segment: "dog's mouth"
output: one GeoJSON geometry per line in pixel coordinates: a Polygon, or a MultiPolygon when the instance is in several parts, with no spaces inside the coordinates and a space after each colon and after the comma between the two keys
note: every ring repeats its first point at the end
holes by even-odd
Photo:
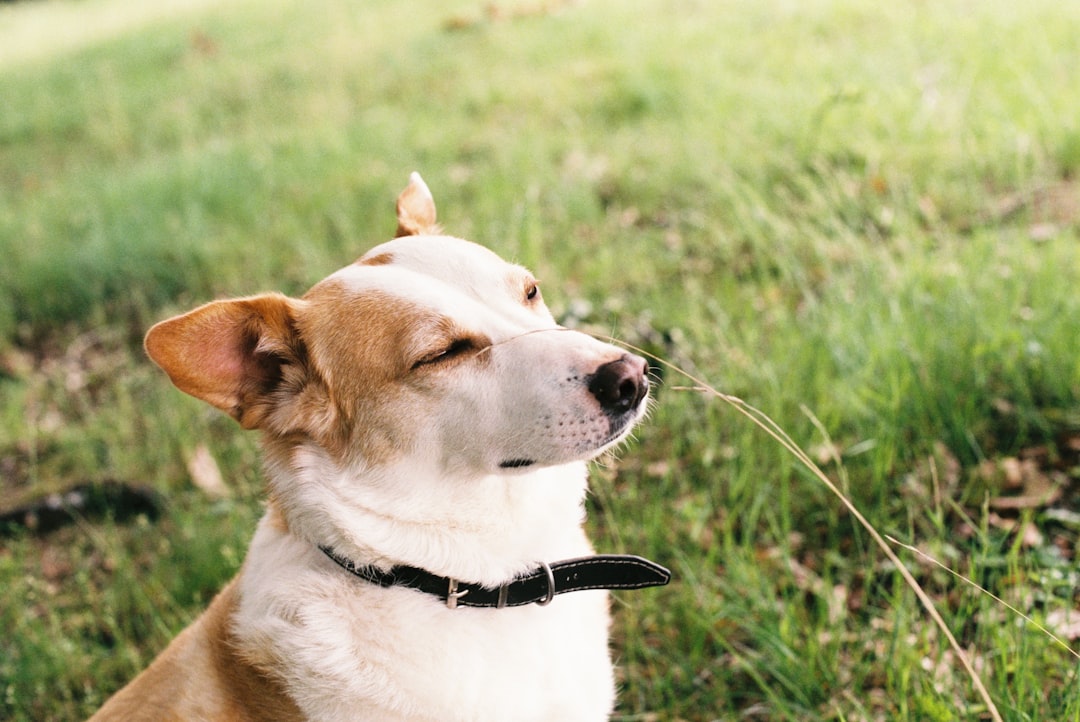
{"type": "Polygon", "coordinates": [[[499,464],[499,467],[505,469],[518,469],[528,467],[533,465],[536,463],[533,459],[517,458],[515,459],[509,459],[504,461],[499,464]]]}

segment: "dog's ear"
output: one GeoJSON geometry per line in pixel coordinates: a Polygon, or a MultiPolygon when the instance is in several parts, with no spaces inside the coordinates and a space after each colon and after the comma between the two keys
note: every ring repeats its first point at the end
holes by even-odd
{"type": "Polygon", "coordinates": [[[228,413],[246,428],[257,428],[274,406],[273,391],[280,387],[285,367],[303,363],[303,347],[295,328],[295,306],[301,302],[276,293],[247,298],[212,302],[187,313],[158,323],[147,334],[144,347],[152,360],[165,371],[179,389],[228,413]]]}
{"type": "Polygon", "coordinates": [[[426,184],[418,173],[414,172],[410,175],[409,183],[396,200],[398,227],[395,237],[414,235],[437,234],[440,230],[436,222],[436,209],[433,197],[426,184]]]}

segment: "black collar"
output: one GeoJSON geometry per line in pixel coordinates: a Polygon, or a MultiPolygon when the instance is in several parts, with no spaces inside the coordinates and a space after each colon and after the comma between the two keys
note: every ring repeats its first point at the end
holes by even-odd
{"type": "Polygon", "coordinates": [[[636,589],[667,584],[670,579],[669,570],[646,559],[630,555],[598,555],[562,561],[551,564],[541,562],[539,567],[497,588],[492,589],[476,583],[469,583],[438,575],[410,566],[394,566],[387,572],[371,566],[358,566],[348,559],[338,555],[330,547],[320,546],[321,550],[332,560],[351,574],[383,587],[402,586],[427,593],[446,603],[451,610],[459,606],[504,608],[535,603],[546,606],[557,594],[590,589],[636,589]]]}

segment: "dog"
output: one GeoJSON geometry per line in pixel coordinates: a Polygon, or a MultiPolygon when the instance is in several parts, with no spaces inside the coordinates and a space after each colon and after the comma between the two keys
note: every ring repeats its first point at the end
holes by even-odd
{"type": "Polygon", "coordinates": [[[197,620],[180,634],[148,668],[109,700],[91,720],[319,721],[356,720],[566,721],[607,719],[614,708],[615,690],[609,647],[608,589],[633,589],[667,583],[668,570],[636,556],[595,555],[583,529],[587,462],[621,442],[646,412],[649,382],[644,359],[555,323],[530,272],[471,242],[439,234],[431,192],[415,172],[397,201],[398,235],[318,283],[299,299],[273,293],[210,303],[151,327],[145,339],[146,352],[179,389],[227,413],[247,429],[260,430],[268,490],[266,507],[240,571],[197,620]]]}

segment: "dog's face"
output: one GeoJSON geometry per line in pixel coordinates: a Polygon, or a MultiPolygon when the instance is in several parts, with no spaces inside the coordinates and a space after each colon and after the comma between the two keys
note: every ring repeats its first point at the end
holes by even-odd
{"type": "Polygon", "coordinates": [[[306,295],[300,327],[308,331],[310,360],[333,393],[342,416],[350,420],[352,448],[368,447],[365,455],[438,454],[433,460],[443,472],[491,473],[590,458],[619,440],[642,411],[647,384],[644,363],[613,347],[556,326],[542,299],[537,282],[525,269],[507,263],[480,246],[449,237],[412,236],[377,247],[359,261],[324,280],[306,295]]]}
{"type": "Polygon", "coordinates": [[[374,248],[355,263],[325,278],[300,299],[269,295],[213,303],[155,326],[147,336],[147,350],[179,388],[230,413],[248,428],[260,428],[280,444],[314,442],[340,464],[371,467],[407,464],[426,473],[466,477],[508,473],[592,458],[621,440],[644,412],[648,386],[644,360],[555,323],[531,273],[468,241],[434,234],[434,204],[417,175],[398,202],[399,238],[374,248]]]}

